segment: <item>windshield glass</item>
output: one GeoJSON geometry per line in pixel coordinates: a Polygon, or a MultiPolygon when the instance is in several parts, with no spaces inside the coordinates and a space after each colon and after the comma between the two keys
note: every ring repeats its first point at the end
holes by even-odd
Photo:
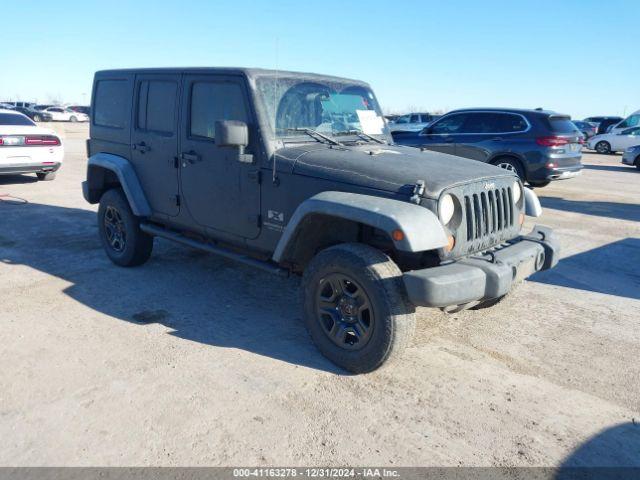
{"type": "Polygon", "coordinates": [[[266,110],[271,129],[278,138],[300,136],[300,129],[311,129],[326,135],[345,135],[360,132],[371,135],[382,135],[388,132],[379,106],[371,90],[363,86],[324,80],[306,80],[302,78],[275,77],[265,76],[257,79],[257,89],[266,110]]]}

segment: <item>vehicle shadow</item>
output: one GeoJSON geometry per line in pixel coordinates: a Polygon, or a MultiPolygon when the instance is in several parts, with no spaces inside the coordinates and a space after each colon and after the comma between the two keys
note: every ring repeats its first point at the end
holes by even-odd
{"type": "Polygon", "coordinates": [[[555,268],[537,273],[529,278],[530,281],[613,295],[635,299],[640,299],[640,273],[637,266],[640,265],[640,238],[631,238],[631,237],[562,259],[555,268]]]}
{"type": "Polygon", "coordinates": [[[38,181],[37,177],[34,175],[0,175],[0,185],[6,185],[23,184],[34,183],[38,181]]]}
{"type": "Polygon", "coordinates": [[[617,166],[613,165],[600,165],[587,164],[583,165],[584,169],[594,170],[609,171],[615,171],[617,172],[622,171],[640,173],[640,170],[639,170],[632,166],[626,165],[622,165],[617,166]]]}
{"type": "Polygon", "coordinates": [[[634,221],[640,222],[640,205],[613,202],[568,200],[563,198],[550,196],[540,196],[539,199],[543,207],[547,208],[603,217],[634,221]]]}
{"type": "Polygon", "coordinates": [[[555,476],[556,480],[582,479],[586,480],[595,479],[601,480],[616,479],[622,480],[640,478],[640,424],[633,422],[620,424],[606,429],[598,433],[576,448],[560,465],[555,476]]]}
{"type": "Polygon", "coordinates": [[[186,340],[219,347],[244,350],[290,363],[343,375],[348,374],[324,358],[312,342],[301,319],[301,296],[298,278],[281,278],[199,251],[156,239],[151,260],[141,267],[123,268],[113,265],[104,254],[98,238],[95,213],[87,210],[39,204],[3,205],[0,201],[0,272],[4,265],[25,265],[69,282],[64,293],[83,305],[114,318],[138,325],[142,328],[149,323],[159,323],[171,329],[170,334],[186,340]]]}

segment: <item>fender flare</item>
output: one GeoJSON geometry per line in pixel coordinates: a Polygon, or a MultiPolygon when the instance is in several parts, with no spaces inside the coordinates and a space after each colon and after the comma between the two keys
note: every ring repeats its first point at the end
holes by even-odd
{"type": "Polygon", "coordinates": [[[117,176],[134,215],[141,217],[147,217],[151,215],[152,211],[134,169],[132,164],[126,159],[120,156],[106,153],[99,153],[92,156],[88,159],[87,172],[87,181],[83,183],[83,194],[86,200],[90,203],[97,203],[103,191],[103,177],[96,173],[97,168],[108,170],[112,172],[117,176]]]}
{"type": "Polygon", "coordinates": [[[393,241],[396,248],[401,251],[412,252],[421,252],[445,247],[448,242],[448,237],[438,217],[427,208],[409,202],[367,195],[334,191],[326,191],[313,196],[304,201],[298,206],[284,230],[272,257],[275,262],[280,263],[285,257],[286,252],[294,241],[299,227],[308,215],[319,214],[351,220],[385,231],[393,241]],[[392,234],[393,230],[401,230],[404,234],[404,238],[398,241],[394,240],[392,234]]]}

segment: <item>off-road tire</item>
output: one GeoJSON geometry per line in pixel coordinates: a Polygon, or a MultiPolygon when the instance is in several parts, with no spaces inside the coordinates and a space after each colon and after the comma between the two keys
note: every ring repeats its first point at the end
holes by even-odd
{"type": "Polygon", "coordinates": [[[51,181],[55,179],[56,177],[56,172],[37,172],[36,175],[39,181],[51,181]]]}
{"type": "Polygon", "coordinates": [[[380,251],[365,244],[348,243],[334,246],[319,252],[312,260],[304,271],[302,283],[303,288],[304,320],[314,342],[323,355],[337,365],[353,373],[366,373],[397,360],[412,338],[415,327],[415,308],[407,299],[400,269],[389,257],[380,251]],[[348,277],[353,280],[367,297],[371,310],[367,341],[355,350],[345,344],[341,347],[326,333],[322,317],[318,312],[319,299],[330,278],[335,275],[348,277]]]}
{"type": "Polygon", "coordinates": [[[520,161],[516,159],[507,157],[500,157],[490,162],[494,165],[500,168],[503,168],[507,170],[512,171],[517,174],[520,179],[524,182],[526,179],[524,170],[520,161]]]}
{"type": "Polygon", "coordinates": [[[612,153],[611,149],[611,145],[606,141],[599,141],[595,146],[595,151],[600,154],[608,154],[612,153]]]}
{"type": "Polygon", "coordinates": [[[137,266],[146,262],[152,253],[153,243],[153,236],[147,234],[140,229],[140,220],[132,212],[126,197],[121,189],[115,188],[104,193],[101,198],[98,211],[98,226],[100,239],[107,255],[113,263],[125,267],[137,266]],[[109,238],[108,232],[113,230],[113,223],[117,223],[124,234],[123,248],[116,248],[109,238]],[[105,221],[105,215],[112,219],[116,215],[122,222],[105,221]]]}

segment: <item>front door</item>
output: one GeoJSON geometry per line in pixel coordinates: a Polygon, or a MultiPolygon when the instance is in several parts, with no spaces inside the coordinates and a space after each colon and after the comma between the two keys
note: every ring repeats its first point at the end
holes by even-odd
{"type": "Polygon", "coordinates": [[[450,154],[456,154],[456,135],[459,131],[464,123],[467,114],[454,114],[443,117],[427,128],[420,134],[422,138],[422,145],[425,149],[450,154]]]}
{"type": "Polygon", "coordinates": [[[249,106],[246,83],[242,77],[214,75],[186,75],[183,80],[180,162],[181,193],[187,209],[196,222],[205,227],[246,238],[256,238],[260,230],[260,177],[255,154],[259,151],[256,147],[257,138],[249,106]],[[217,145],[215,137],[215,123],[222,120],[235,120],[245,122],[249,127],[250,144],[244,153],[254,154],[254,163],[239,162],[237,149],[217,145]]]}
{"type": "Polygon", "coordinates": [[[178,134],[177,130],[180,75],[174,74],[149,74],[136,76],[136,80],[132,126],[131,159],[139,178],[144,192],[154,214],[177,215],[179,210],[178,191],[178,179],[176,159],[178,134]]]}

